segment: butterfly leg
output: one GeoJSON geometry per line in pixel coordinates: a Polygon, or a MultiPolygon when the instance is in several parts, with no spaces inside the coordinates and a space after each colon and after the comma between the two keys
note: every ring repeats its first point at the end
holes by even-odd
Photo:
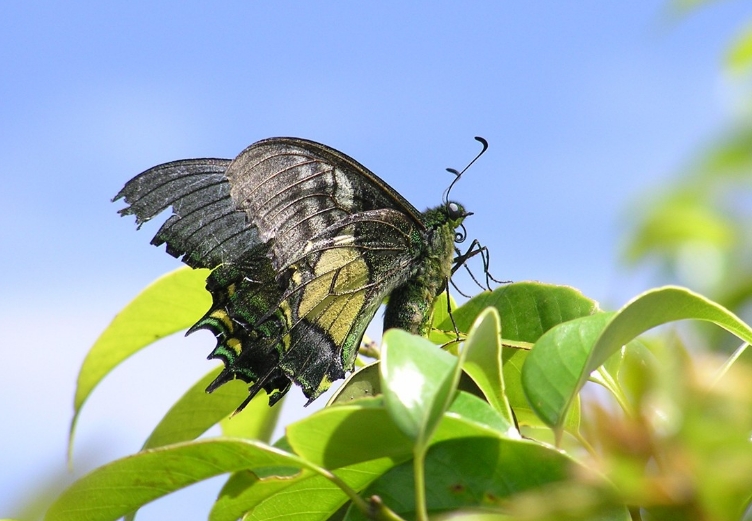
{"type": "Polygon", "coordinates": [[[490,285],[491,281],[501,284],[511,282],[509,281],[502,281],[493,277],[490,272],[490,253],[487,247],[481,245],[477,239],[474,239],[465,253],[462,253],[459,249],[455,247],[456,256],[453,262],[452,274],[454,273],[463,265],[474,282],[483,290],[491,290],[490,285]],[[485,276],[485,286],[480,283],[467,265],[467,261],[471,258],[480,254],[483,264],[483,269],[485,276]]]}

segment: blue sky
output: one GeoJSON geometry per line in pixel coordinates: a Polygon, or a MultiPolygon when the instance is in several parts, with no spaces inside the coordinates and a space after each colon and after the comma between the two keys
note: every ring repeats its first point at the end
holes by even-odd
{"type": "MultiPolygon", "coordinates": [[[[306,137],[340,149],[373,170],[421,209],[436,204],[450,179],[445,167],[461,167],[478,151],[473,136],[483,135],[492,146],[452,193],[475,214],[466,223],[470,235],[490,247],[496,277],[516,281],[531,279],[574,286],[609,306],[617,306],[649,283],[643,276],[625,270],[617,263],[619,242],[629,221],[628,203],[677,173],[734,114],[734,86],[719,68],[724,48],[752,15],[752,7],[742,2],[721,2],[679,21],[670,18],[663,0],[631,2],[517,0],[504,2],[140,2],[0,2],[0,153],[3,160],[0,196],[0,291],[1,415],[5,419],[0,460],[0,517],[17,513],[27,491],[64,472],[65,446],[77,370],[89,346],[118,310],[155,277],[178,266],[177,261],[148,244],[155,226],[136,232],[133,220],[118,217],[110,199],[130,177],[157,163],[188,157],[232,157],[257,139],[281,135],[306,137]]],[[[95,392],[80,420],[75,459],[77,473],[137,450],[155,423],[182,391],[210,368],[205,358],[213,342],[209,335],[165,341],[133,357],[95,392]]],[[[201,519],[211,503],[216,481],[146,509],[140,519],[201,519]]],[[[300,414],[302,397],[296,388],[285,412],[288,418],[300,414]]]]}

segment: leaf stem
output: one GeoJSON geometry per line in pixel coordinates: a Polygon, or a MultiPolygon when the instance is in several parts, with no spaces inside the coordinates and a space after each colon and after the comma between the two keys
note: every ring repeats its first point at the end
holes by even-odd
{"type": "Polygon", "coordinates": [[[414,448],[414,457],[413,461],[414,477],[416,521],[428,521],[428,516],[427,512],[425,486],[425,469],[424,467],[426,451],[426,446],[418,442],[414,448]]]}
{"type": "Polygon", "coordinates": [[[631,416],[635,415],[634,409],[618,384],[603,366],[600,366],[596,372],[598,377],[591,377],[590,380],[601,385],[610,392],[624,412],[631,416]]]}
{"type": "Polygon", "coordinates": [[[711,386],[715,386],[723,377],[727,373],[730,368],[736,361],[745,351],[749,347],[750,343],[745,342],[740,345],[716,373],[713,379],[711,386]]]}
{"type": "Polygon", "coordinates": [[[332,472],[322,468],[318,468],[318,472],[323,476],[339,487],[351,500],[356,507],[367,516],[370,514],[370,509],[369,505],[359,494],[332,472]]]}

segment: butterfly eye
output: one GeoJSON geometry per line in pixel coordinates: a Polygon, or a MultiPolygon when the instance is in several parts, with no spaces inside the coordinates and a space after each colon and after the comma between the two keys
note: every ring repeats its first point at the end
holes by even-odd
{"type": "Polygon", "coordinates": [[[462,206],[457,203],[453,202],[448,202],[446,206],[447,212],[450,219],[455,220],[465,217],[469,215],[462,206]]]}

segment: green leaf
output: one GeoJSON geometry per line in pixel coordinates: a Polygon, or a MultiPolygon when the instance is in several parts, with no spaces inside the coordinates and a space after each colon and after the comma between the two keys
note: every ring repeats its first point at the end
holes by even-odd
{"type": "MultiPolygon", "coordinates": [[[[280,414],[285,399],[284,397],[271,408],[268,404],[268,396],[263,390],[238,414],[225,416],[219,421],[224,436],[252,439],[266,442],[270,442],[280,414]]],[[[248,393],[248,385],[244,384],[244,400],[248,393]]],[[[213,395],[219,390],[215,390],[213,395]]]]}
{"type": "MultiPolygon", "coordinates": [[[[300,455],[310,461],[329,469],[334,469],[384,457],[399,459],[409,457],[412,453],[412,440],[397,427],[383,406],[375,407],[363,403],[371,400],[362,400],[349,404],[326,408],[286,427],[287,439],[295,453],[300,455]]],[[[431,346],[438,351],[437,346],[431,346]]]]}
{"type": "Polygon", "coordinates": [[[292,466],[319,470],[297,456],[256,441],[233,439],[211,439],[178,444],[145,451],[116,461],[99,468],[76,482],[59,497],[46,513],[45,521],[113,521],[158,498],[197,482],[223,473],[277,466],[292,466]]]}
{"type": "MultiPolygon", "coordinates": [[[[505,285],[490,292],[484,292],[475,296],[453,313],[455,320],[460,331],[466,333],[480,313],[488,307],[496,307],[500,318],[503,343],[513,342],[533,343],[545,332],[559,323],[595,313],[598,309],[598,303],[584,296],[576,289],[566,286],[559,286],[534,282],[522,282],[505,285]]],[[[445,320],[440,327],[451,329],[451,322],[445,320]]]]}
{"type": "MultiPolygon", "coordinates": [[[[562,453],[532,442],[483,436],[485,437],[469,437],[441,442],[432,446],[429,450],[425,462],[427,481],[427,506],[430,513],[471,506],[493,507],[502,505],[505,499],[514,494],[562,481],[570,477],[573,462],[562,453]]],[[[410,519],[416,511],[412,488],[413,478],[413,468],[411,462],[407,462],[392,469],[366,489],[365,496],[377,495],[398,514],[410,519]]],[[[362,513],[351,509],[346,519],[351,521],[365,519],[362,513]]]]}
{"type": "MultiPolygon", "coordinates": [[[[323,409],[287,427],[287,439],[292,450],[306,460],[329,469],[336,469],[386,457],[398,462],[408,459],[413,455],[413,440],[403,433],[393,421],[380,399],[367,399],[347,404],[323,409]]],[[[466,393],[460,392],[439,423],[432,439],[433,443],[463,436],[509,436],[507,421],[485,402],[466,393]]]]}
{"type": "Polygon", "coordinates": [[[623,346],[644,332],[659,325],[683,319],[694,319],[712,322],[748,342],[752,341],[752,329],[732,313],[721,306],[685,288],[668,286],[643,293],[627,304],[616,314],[602,314],[561,325],[542,337],[530,354],[523,368],[522,379],[523,387],[530,403],[541,419],[558,431],[569,406],[592,372],[623,346]]]}
{"type": "Polygon", "coordinates": [[[643,393],[646,373],[655,370],[657,362],[654,356],[641,340],[638,339],[627,344],[609,358],[604,364],[591,374],[591,380],[601,385],[610,391],[625,412],[632,414],[636,413],[637,397],[643,393]]]}
{"type": "Polygon", "coordinates": [[[488,401],[507,421],[510,426],[515,425],[509,402],[506,398],[501,359],[501,337],[500,322],[498,311],[494,308],[486,308],[476,320],[463,347],[464,358],[462,369],[471,377],[488,401]]]}
{"type": "Polygon", "coordinates": [[[251,471],[241,471],[232,475],[225,484],[220,492],[216,501],[212,507],[209,517],[209,521],[236,521],[252,510],[265,499],[271,496],[282,492],[296,483],[310,478],[310,474],[304,472],[288,477],[279,477],[273,476],[262,480],[251,471]]]}
{"type": "Polygon", "coordinates": [[[117,315],[93,345],[82,365],[78,378],[74,403],[74,416],[71,424],[69,438],[69,451],[71,451],[75,426],[83,405],[93,390],[108,373],[127,358],[148,345],[166,336],[189,327],[198,320],[210,306],[210,297],[204,288],[208,270],[197,270],[181,268],[158,279],[146,288],[117,315]]]}
{"type": "MultiPolygon", "coordinates": [[[[554,443],[555,439],[551,434],[550,427],[543,422],[535,413],[531,407],[523,390],[521,377],[522,369],[530,351],[502,346],[502,359],[503,375],[505,386],[505,393],[521,431],[527,436],[537,440],[554,443]]],[[[580,416],[579,400],[578,400],[568,413],[564,423],[564,430],[576,436],[579,430],[580,416]]]]}
{"type": "Polygon", "coordinates": [[[426,339],[393,328],[384,334],[382,344],[382,357],[380,367],[382,382],[382,391],[387,409],[392,419],[402,432],[420,445],[426,444],[435,427],[449,404],[456,385],[457,358],[443,351],[426,339]]]}
{"type": "MultiPolygon", "coordinates": [[[[280,521],[284,520],[297,521],[324,521],[330,518],[348,499],[341,489],[321,476],[316,475],[304,480],[298,479],[281,493],[272,494],[259,503],[245,519],[249,521],[255,520],[259,521],[272,519],[280,521]]],[[[393,462],[387,459],[372,460],[351,466],[338,469],[336,473],[338,477],[356,491],[362,490],[386,471],[393,466],[393,462]]]]}
{"type": "Polygon", "coordinates": [[[344,404],[358,399],[377,396],[381,394],[379,360],[373,363],[359,369],[350,375],[340,387],[335,391],[327,404],[329,406],[336,404],[344,404]]]}
{"type": "MultiPolygon", "coordinates": [[[[456,340],[456,336],[449,315],[447,300],[447,293],[445,290],[435,299],[432,312],[431,321],[431,327],[429,331],[428,339],[432,342],[441,345],[456,340]]],[[[458,307],[455,300],[450,296],[449,301],[453,314],[458,307]]]]}
{"type": "Polygon", "coordinates": [[[548,425],[558,432],[565,413],[576,396],[576,392],[572,392],[572,384],[577,382],[594,344],[615,313],[602,313],[592,316],[579,318],[555,327],[542,336],[528,356],[522,371],[522,385],[533,411],[548,425]]]}
{"type": "Polygon", "coordinates": [[[223,433],[228,436],[243,437],[268,442],[275,425],[280,406],[269,407],[266,394],[262,392],[257,395],[240,414],[231,418],[227,418],[248,395],[247,385],[239,380],[232,380],[208,395],[205,390],[223,368],[219,367],[212,370],[189,389],[172,407],[153,431],[142,448],[147,449],[195,439],[218,422],[222,422],[223,433]]]}
{"type": "Polygon", "coordinates": [[[462,420],[470,420],[477,425],[484,425],[494,430],[499,435],[519,439],[520,435],[513,422],[509,420],[486,401],[474,395],[461,391],[459,391],[451,405],[447,411],[444,421],[439,425],[436,435],[436,439],[448,439],[445,435],[439,432],[444,426],[454,430],[457,426],[452,426],[450,418],[457,414],[462,420]]]}

